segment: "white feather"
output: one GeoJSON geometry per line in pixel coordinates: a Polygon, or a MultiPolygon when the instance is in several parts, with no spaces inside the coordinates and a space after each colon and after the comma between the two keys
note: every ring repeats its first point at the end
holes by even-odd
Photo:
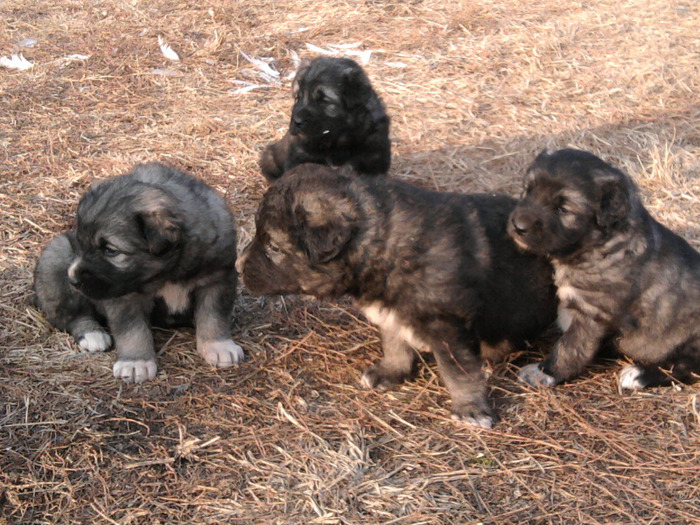
{"type": "Polygon", "coordinates": [[[248,55],[245,52],[241,51],[242,56],[249,62],[258,68],[262,73],[265,76],[273,78],[279,78],[280,74],[276,69],[269,64],[274,59],[265,57],[261,58],[255,58],[248,55]]]}
{"type": "Polygon", "coordinates": [[[315,45],[310,43],[306,43],[306,46],[309,51],[311,51],[322,54],[329,55],[337,55],[338,53],[337,51],[333,51],[326,49],[324,49],[315,45]]]}
{"type": "Polygon", "coordinates": [[[172,49],[173,48],[164,41],[160,35],[158,41],[160,48],[163,54],[167,59],[175,61],[179,61],[180,59],[179,55],[172,49]]]}
{"type": "Polygon", "coordinates": [[[243,94],[251,91],[256,89],[267,88],[271,87],[266,85],[257,84],[250,82],[238,80],[229,80],[233,83],[243,86],[239,88],[231,91],[232,94],[243,94]]]}
{"type": "Polygon", "coordinates": [[[13,54],[10,58],[6,57],[0,57],[0,66],[11,69],[26,70],[32,68],[34,64],[28,60],[20,53],[19,55],[13,54]]]}

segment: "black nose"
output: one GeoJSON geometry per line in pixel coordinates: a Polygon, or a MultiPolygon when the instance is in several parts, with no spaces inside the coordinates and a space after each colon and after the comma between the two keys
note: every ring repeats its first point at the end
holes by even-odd
{"type": "Polygon", "coordinates": [[[80,285],[80,276],[76,273],[68,273],[68,280],[71,285],[76,286],[76,287],[80,285]]]}
{"type": "Polygon", "coordinates": [[[513,215],[511,218],[512,228],[515,233],[521,236],[527,233],[531,226],[526,219],[521,216],[517,215],[513,215]]]}
{"type": "Polygon", "coordinates": [[[82,267],[78,266],[77,268],[70,268],[68,272],[68,280],[71,285],[78,288],[81,286],[85,279],[85,278],[90,276],[90,272],[82,267]]]}
{"type": "Polygon", "coordinates": [[[292,122],[295,127],[300,128],[302,127],[304,123],[304,119],[299,116],[296,115],[292,117],[292,122]]]}

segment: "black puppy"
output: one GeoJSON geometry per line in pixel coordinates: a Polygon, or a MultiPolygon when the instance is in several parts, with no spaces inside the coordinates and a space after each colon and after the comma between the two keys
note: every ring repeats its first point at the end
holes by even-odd
{"type": "Polygon", "coordinates": [[[372,388],[390,388],[411,376],[416,358],[415,349],[432,351],[452,399],[452,418],[478,426],[491,427],[495,417],[487,396],[479,360],[480,342],[495,346],[505,343],[516,346],[545,329],[556,318],[556,298],[549,263],[519,250],[508,237],[505,226],[516,201],[503,195],[464,195],[432,192],[383,177],[360,177],[349,169],[337,170],[323,166],[307,164],[296,167],[268,189],[256,214],[257,233],[236,264],[248,289],[255,293],[308,294],[323,298],[350,294],[371,322],[379,325],[385,357],[365,372],[362,382],[372,388]]]}
{"type": "Polygon", "coordinates": [[[374,175],[387,173],[390,165],[389,119],[381,100],[373,89],[364,70],[352,59],[319,57],[298,71],[294,81],[294,102],[289,130],[281,140],[267,146],[263,152],[260,162],[261,171],[270,183],[298,164],[309,162],[334,166],[349,164],[360,173],[374,175]]]}
{"type": "Polygon", "coordinates": [[[564,333],[549,356],[543,362],[525,366],[521,372],[521,379],[529,383],[550,386],[578,375],[592,359],[604,339],[613,339],[622,353],[634,359],[637,364],[625,367],[620,374],[620,387],[630,389],[670,384],[672,378],[684,382],[692,382],[700,371],[700,255],[684,240],[654,220],[641,203],[637,189],[630,177],[592,154],[582,151],[566,149],[552,153],[542,152],[525,175],[525,194],[510,218],[509,231],[514,240],[522,247],[535,253],[549,256],[554,264],[558,294],[568,322],[564,333]]]}

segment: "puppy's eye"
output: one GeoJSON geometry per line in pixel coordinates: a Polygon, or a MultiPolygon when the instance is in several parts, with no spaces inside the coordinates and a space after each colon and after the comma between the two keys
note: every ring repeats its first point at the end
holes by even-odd
{"type": "Polygon", "coordinates": [[[562,202],[555,207],[555,213],[558,215],[565,215],[571,212],[570,211],[562,202]]]}
{"type": "Polygon", "coordinates": [[[120,254],[120,251],[105,241],[100,242],[100,251],[104,256],[109,258],[114,257],[120,254]]]}
{"type": "Polygon", "coordinates": [[[282,250],[276,245],[271,243],[267,245],[267,249],[270,253],[274,254],[278,254],[282,253],[282,250]]]}

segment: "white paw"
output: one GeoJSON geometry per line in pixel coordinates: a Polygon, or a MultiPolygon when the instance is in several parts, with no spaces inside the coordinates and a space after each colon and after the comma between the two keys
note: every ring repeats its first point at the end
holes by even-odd
{"type": "Polygon", "coordinates": [[[633,365],[628,365],[621,370],[619,377],[619,385],[621,389],[638,390],[644,388],[644,385],[639,378],[643,373],[643,368],[633,365]]]}
{"type": "Polygon", "coordinates": [[[78,339],[78,344],[81,348],[90,352],[103,352],[110,348],[112,341],[110,335],[104,331],[96,330],[84,334],[78,339]]]}
{"type": "Polygon", "coordinates": [[[154,379],[157,372],[157,365],[155,360],[118,360],[113,367],[114,377],[123,380],[128,383],[141,383],[145,381],[154,379]]]}
{"type": "Polygon", "coordinates": [[[519,374],[519,379],[533,386],[539,386],[550,387],[556,385],[556,380],[551,376],[542,371],[539,363],[533,363],[522,368],[519,374]]]}
{"type": "Polygon", "coordinates": [[[372,381],[368,373],[366,371],[362,376],[360,380],[360,383],[362,387],[369,389],[373,389],[372,381]]]}
{"type": "Polygon", "coordinates": [[[244,353],[241,347],[229,339],[221,341],[209,341],[203,344],[200,353],[209,364],[219,368],[223,368],[231,366],[240,362],[244,359],[244,353]]]}
{"type": "Polygon", "coordinates": [[[451,418],[455,421],[468,424],[472,426],[481,428],[485,428],[489,429],[493,427],[494,422],[492,417],[487,415],[466,416],[462,416],[457,414],[452,414],[451,418]]]}

